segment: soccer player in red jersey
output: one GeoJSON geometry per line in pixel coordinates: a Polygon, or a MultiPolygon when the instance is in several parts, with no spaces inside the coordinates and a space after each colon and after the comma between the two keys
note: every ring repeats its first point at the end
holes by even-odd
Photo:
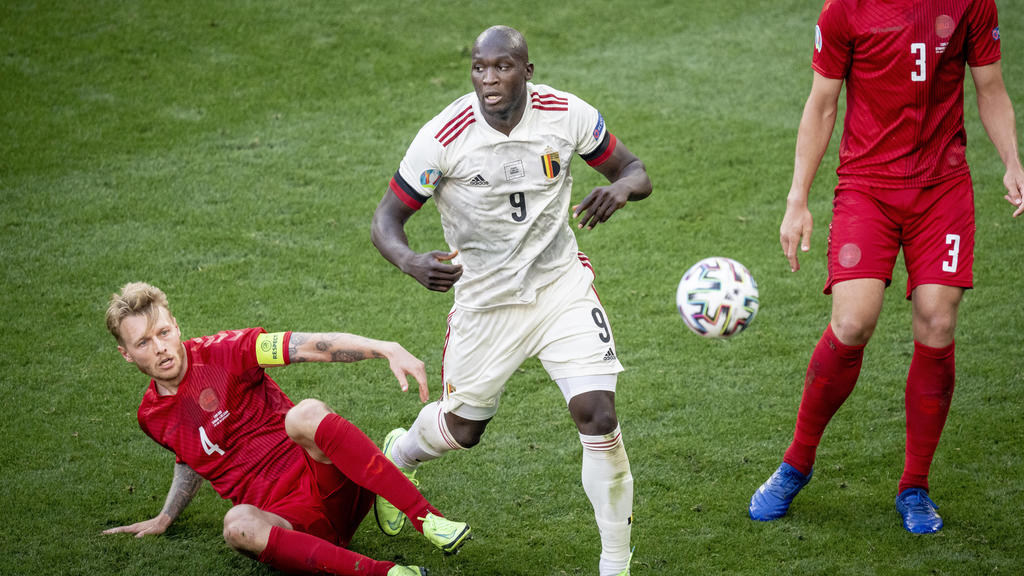
{"type": "Polygon", "coordinates": [[[810,480],[816,449],[827,424],[856,385],[864,349],[875,328],[898,251],[902,248],[908,272],[907,298],[911,300],[914,349],[905,391],[907,437],[904,470],[897,489],[896,505],[906,530],[916,533],[938,532],[943,524],[929,495],[928,472],[947,416],[954,385],[954,330],[963,290],[971,288],[975,230],[972,183],[965,155],[963,86],[966,66],[970,67],[977,94],[980,117],[1005,166],[1005,199],[1013,205],[1013,218],[1023,213],[1024,171],[1019,160],[1014,112],[1002,79],[998,19],[994,0],[939,0],[924,2],[905,0],[826,0],[815,30],[812,85],[798,132],[793,180],[780,230],[781,246],[793,272],[799,269],[797,250],[808,251],[813,222],[806,198],[833,131],[840,92],[845,81],[847,104],[828,248],[828,276],[824,292],[832,295],[832,317],[810,359],[793,439],[780,467],[753,495],[748,512],[753,519],[767,521],[784,516],[797,492],[810,480]]]}
{"type": "Polygon", "coordinates": [[[418,381],[421,400],[428,399],[425,366],[397,343],[378,341],[350,334],[285,332],[269,334],[260,328],[228,331],[182,342],[180,330],[162,290],[145,283],[129,283],[112,296],[105,319],[123,357],[152,379],[137,413],[142,431],[176,455],[173,481],[162,511],[152,519],[106,530],[105,534],[130,533],[138,536],[163,533],[189,503],[205,477],[220,495],[235,504],[224,517],[223,539],[234,549],[288,573],[382,576],[423,575],[426,569],[371,559],[345,548],[378,494],[392,502],[429,541],[446,553],[454,553],[471,535],[467,524],[446,520],[362,431],[315,398],[293,404],[264,369],[299,362],[349,362],[370,358],[386,358],[404,390],[408,388],[407,376],[418,381]]]}

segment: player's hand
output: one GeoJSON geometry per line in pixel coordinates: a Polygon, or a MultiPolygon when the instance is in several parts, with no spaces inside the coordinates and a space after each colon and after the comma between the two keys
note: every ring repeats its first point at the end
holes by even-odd
{"type": "Polygon", "coordinates": [[[624,191],[615,186],[601,186],[596,188],[584,198],[581,203],[573,207],[573,218],[580,218],[577,226],[578,230],[583,228],[592,229],[599,223],[606,222],[614,212],[626,205],[629,198],[628,190],[624,191]]]}
{"type": "Polygon", "coordinates": [[[1016,208],[1012,215],[1015,218],[1024,212],[1024,171],[1018,163],[1018,165],[1006,171],[1003,181],[1008,193],[1003,197],[1016,208]]]}
{"type": "Polygon", "coordinates": [[[788,261],[793,272],[799,270],[798,252],[797,247],[804,253],[810,250],[810,239],[813,226],[813,219],[806,203],[787,203],[787,208],[780,229],[780,241],[784,254],[788,261]]]}
{"type": "Polygon", "coordinates": [[[412,376],[418,383],[420,401],[426,403],[429,399],[429,392],[427,384],[427,377],[424,363],[406,350],[400,345],[395,343],[393,349],[386,353],[391,370],[397,379],[403,392],[409,390],[408,377],[412,376]]]}
{"type": "Polygon", "coordinates": [[[147,535],[158,535],[164,533],[173,521],[167,514],[162,513],[151,519],[126,526],[121,526],[102,531],[103,534],[109,534],[126,533],[133,534],[137,539],[147,535]]]}
{"type": "Polygon", "coordinates": [[[403,270],[428,289],[441,292],[447,292],[461,277],[463,270],[461,265],[454,265],[447,263],[458,254],[458,250],[451,252],[433,251],[426,253],[418,253],[408,260],[403,270]]]}

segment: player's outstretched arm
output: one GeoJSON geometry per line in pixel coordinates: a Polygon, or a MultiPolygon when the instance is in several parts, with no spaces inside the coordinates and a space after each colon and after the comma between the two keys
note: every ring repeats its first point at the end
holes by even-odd
{"type": "Polygon", "coordinates": [[[122,526],[105,530],[103,534],[129,533],[138,538],[148,535],[156,535],[164,533],[167,529],[192,500],[202,483],[202,477],[185,464],[176,463],[172,483],[162,511],[154,518],[126,526],[122,526]]]}
{"type": "Polygon", "coordinates": [[[1012,217],[1017,217],[1024,212],[1024,175],[1019,156],[1014,110],[1004,84],[1000,61],[989,65],[971,68],[972,77],[976,86],[979,114],[986,131],[997,150],[1006,168],[1003,181],[1008,193],[1003,197],[1015,207],[1012,217]]]}
{"type": "Polygon", "coordinates": [[[586,196],[581,203],[573,207],[573,218],[580,218],[576,228],[593,229],[597,224],[605,222],[629,201],[642,200],[651,194],[653,187],[643,162],[629,150],[622,141],[618,141],[610,157],[595,168],[609,180],[610,185],[597,187],[586,196]]]}
{"type": "Polygon", "coordinates": [[[415,209],[408,207],[389,190],[386,191],[373,216],[371,230],[371,238],[380,253],[391,263],[429,289],[446,293],[458,280],[462,274],[462,266],[448,263],[458,252],[433,251],[425,253],[418,253],[411,250],[404,229],[405,222],[415,213],[415,209]]]}
{"type": "Polygon", "coordinates": [[[798,131],[792,184],[787,197],[786,210],[780,228],[780,241],[784,254],[789,262],[792,271],[799,271],[798,248],[804,252],[809,251],[813,220],[808,207],[808,197],[812,182],[829,143],[836,119],[838,107],[838,99],[843,83],[843,79],[829,79],[815,72],[810,94],[804,108],[798,131]]]}
{"type": "Polygon", "coordinates": [[[429,398],[425,367],[424,363],[395,342],[386,342],[348,333],[312,333],[292,332],[289,342],[289,359],[291,363],[308,362],[354,362],[370,358],[386,358],[403,391],[409,390],[408,377],[412,376],[418,383],[420,400],[426,402],[429,398]]]}

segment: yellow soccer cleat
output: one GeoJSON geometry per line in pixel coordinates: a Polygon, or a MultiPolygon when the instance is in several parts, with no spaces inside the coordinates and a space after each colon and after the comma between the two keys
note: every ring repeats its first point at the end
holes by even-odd
{"type": "Polygon", "coordinates": [[[387,576],[428,576],[428,571],[425,567],[411,566],[403,566],[395,565],[388,571],[387,576]]]}
{"type": "Polygon", "coordinates": [[[446,554],[456,554],[463,544],[472,538],[471,529],[467,523],[454,521],[429,513],[425,518],[419,518],[423,523],[423,535],[435,546],[446,554]]]}
{"type": "MultiPolygon", "coordinates": [[[[406,522],[406,515],[381,496],[377,495],[375,499],[373,508],[376,521],[379,528],[383,533],[389,536],[394,536],[400,533],[406,522]]],[[[407,431],[402,428],[393,429],[386,437],[382,451],[387,458],[393,462],[391,454],[395,444],[407,431]]],[[[408,472],[402,471],[415,487],[419,484],[415,477],[415,471],[408,472]]]]}

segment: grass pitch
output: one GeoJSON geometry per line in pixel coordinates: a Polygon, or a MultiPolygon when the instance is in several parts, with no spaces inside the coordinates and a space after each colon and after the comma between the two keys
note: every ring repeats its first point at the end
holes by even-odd
{"type": "MultiPolygon", "coordinates": [[[[700,2],[373,2],[63,2],[11,0],[0,5],[0,217],[3,352],[0,356],[0,432],[0,574],[267,574],[273,571],[230,551],[219,538],[227,505],[207,485],[165,536],[141,539],[100,535],[105,528],[149,518],[160,510],[171,476],[173,457],[138,431],[134,415],[146,381],[118,355],[102,322],[107,296],[125,282],[144,279],[164,288],[187,336],[258,324],[272,330],[343,330],[401,342],[428,363],[435,395],[449,295],[430,293],[380,258],[368,239],[373,209],[418,127],[470,88],[467,54],[475,35],[490,24],[505,23],[524,31],[536,66],[536,80],[577,94],[601,109],[610,127],[648,166],[656,192],[578,239],[594,265],[624,363],[617,406],[636,482],[633,574],[1010,574],[1024,572],[1022,509],[1024,391],[1021,230],[1002,198],[1002,167],[978,120],[972,85],[966,82],[969,147],[977,198],[976,288],[964,298],[958,336],[958,389],[933,469],[932,490],[947,524],[939,535],[918,538],[902,531],[892,501],[902,464],[904,379],[913,346],[899,265],[857,389],[826,432],[815,476],[784,520],[762,525],[745,518],[749,495],[777,466],[792,433],[806,361],[828,318],[829,300],[820,294],[838,131],[811,193],[816,232],[800,273],[790,274],[777,242],[800,113],[811,79],[809,59],[819,3],[737,1],[708,6],[700,2]],[[745,262],[761,284],[762,310],[750,329],[730,342],[708,342],[689,334],[673,309],[676,282],[688,265],[715,254],[745,262]]],[[[538,364],[530,361],[509,384],[500,413],[477,448],[422,467],[422,490],[444,510],[473,524],[477,538],[456,557],[444,558],[410,532],[389,540],[365,523],[352,547],[370,556],[426,565],[437,575],[594,575],[598,536],[579,479],[580,444],[561,397],[538,364]]],[[[379,440],[393,427],[410,423],[420,408],[414,394],[401,395],[385,365],[368,361],[357,365],[300,365],[272,373],[293,399],[318,396],[379,440]]],[[[1003,64],[1008,91],[1024,116],[1024,31],[1019,2],[1001,1],[1003,64]]],[[[407,227],[415,249],[443,248],[437,213],[430,203],[407,227]]],[[[601,177],[576,161],[576,201],[601,177]]]]}

